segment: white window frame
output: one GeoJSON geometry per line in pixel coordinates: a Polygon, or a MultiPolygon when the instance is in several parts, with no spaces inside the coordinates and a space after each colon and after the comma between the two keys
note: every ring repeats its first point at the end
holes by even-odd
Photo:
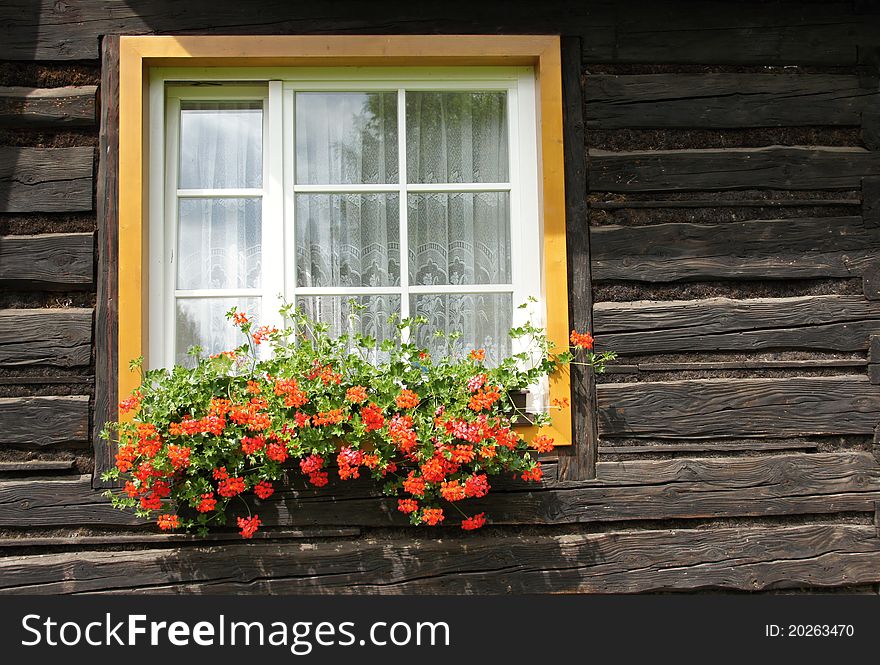
{"type": "Polygon", "coordinates": [[[281,326],[279,293],[290,303],[299,295],[329,295],[400,294],[402,317],[409,315],[409,295],[421,293],[512,293],[513,325],[520,325],[528,319],[541,326],[546,321],[543,294],[542,238],[539,190],[537,106],[534,69],[525,67],[362,68],[326,67],[318,68],[152,68],[149,95],[149,140],[150,168],[148,260],[149,272],[149,367],[171,367],[175,361],[175,310],[177,297],[261,297],[260,323],[281,326]],[[400,236],[400,287],[296,287],[294,198],[297,193],[387,192],[399,194],[400,236]],[[398,184],[298,185],[294,183],[294,94],[303,91],[396,91],[398,93],[398,184]],[[405,90],[505,90],[508,94],[509,181],[505,183],[465,183],[415,184],[406,182],[406,153],[405,90]],[[508,191],[510,195],[511,284],[409,286],[407,192],[463,192],[508,191]],[[262,271],[260,288],[189,291],[176,290],[177,201],[184,196],[244,196],[262,197],[262,271]],[[182,100],[217,101],[263,100],[263,188],[253,190],[179,190],[177,182],[180,104],[182,100]],[[532,297],[539,305],[526,311],[516,307],[532,297]]]}

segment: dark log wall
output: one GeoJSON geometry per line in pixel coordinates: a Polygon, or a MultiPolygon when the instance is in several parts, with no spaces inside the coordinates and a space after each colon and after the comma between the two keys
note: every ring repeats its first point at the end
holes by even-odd
{"type": "Polygon", "coordinates": [[[878,427],[880,407],[880,5],[863,1],[607,1],[512,3],[317,3],[203,1],[7,0],[0,9],[0,514],[0,592],[168,592],[451,593],[838,590],[878,593],[880,570],[878,427]],[[93,486],[94,436],[110,399],[106,384],[116,367],[104,351],[115,346],[114,229],[100,221],[114,217],[114,34],[562,33],[571,315],[573,326],[592,324],[600,343],[622,357],[605,376],[576,376],[576,446],[549,462],[542,488],[507,481],[481,505],[494,520],[481,534],[409,529],[389,501],[357,481],[315,492],[293,476],[288,490],[254,506],[269,527],[254,544],[220,532],[206,544],[160,533],[113,509],[93,486]]]}

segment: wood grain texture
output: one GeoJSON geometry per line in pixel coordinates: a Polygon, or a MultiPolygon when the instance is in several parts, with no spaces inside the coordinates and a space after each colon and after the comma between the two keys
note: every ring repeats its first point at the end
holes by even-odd
{"type": "Polygon", "coordinates": [[[868,349],[869,335],[880,333],[880,303],[868,301],[860,296],[831,296],[780,298],[737,299],[715,298],[692,301],[663,301],[601,302],[594,305],[594,326],[598,348],[613,349],[622,355],[684,351],[742,351],[777,348],[840,351],[860,351],[868,349]]]}
{"type": "Polygon", "coordinates": [[[875,228],[880,227],[880,176],[871,175],[862,179],[861,187],[862,195],[862,214],[865,225],[870,228],[875,228]]]}
{"type": "MultiPolygon", "coordinates": [[[[627,520],[814,514],[869,511],[880,496],[880,468],[870,453],[779,454],[768,457],[727,457],[708,459],[680,459],[597,463],[597,480],[576,481],[552,478],[541,485],[495,481],[491,496],[461,504],[469,513],[486,511],[494,524],[554,524],[611,522],[627,520]]],[[[280,491],[264,502],[250,498],[251,508],[267,526],[406,526],[406,518],[396,510],[396,500],[381,496],[370,481],[334,481],[326,489],[309,488],[298,474],[280,491]]],[[[56,478],[0,481],[0,526],[131,525],[144,523],[127,512],[114,510],[100,492],[91,488],[88,476],[68,479],[56,478]]]]}
{"type": "Polygon", "coordinates": [[[771,146],[763,148],[745,148],[616,152],[594,149],[589,150],[591,168],[589,186],[592,191],[627,192],[659,191],[726,190],[752,188],[783,189],[837,189],[859,187],[863,177],[875,174],[880,168],[880,153],[849,147],[793,147],[771,146]]]}
{"type": "Polygon", "coordinates": [[[74,233],[70,234],[46,234],[30,236],[0,236],[0,283],[21,285],[46,289],[75,289],[91,286],[94,280],[94,233],[74,233]]]}
{"type": "Polygon", "coordinates": [[[697,4],[683,0],[660,3],[645,1],[610,3],[617,11],[609,16],[601,12],[594,16],[592,28],[605,34],[585,41],[585,63],[596,62],[757,65],[818,65],[867,63],[878,44],[877,29],[879,23],[876,6],[872,3],[853,4],[841,1],[814,3],[784,1],[779,2],[707,0],[697,4]]]}
{"type": "Polygon", "coordinates": [[[859,276],[880,251],[880,228],[867,228],[861,217],[821,217],[799,219],[761,220],[715,224],[664,223],[647,226],[600,226],[591,228],[592,268],[594,279],[653,282],[666,282],[707,279],[779,279],[846,278],[859,276]]]}
{"type": "MultiPolygon", "coordinates": [[[[591,251],[588,224],[584,122],[580,69],[581,57],[581,40],[577,38],[564,38],[561,43],[562,56],[564,147],[566,214],[566,234],[569,317],[570,326],[579,330],[592,330],[592,300],[591,251]]],[[[568,479],[577,480],[594,478],[598,439],[595,402],[595,378],[591,372],[580,366],[570,366],[571,402],[574,406],[572,418],[572,445],[559,448],[559,475],[568,479]]]]}
{"type": "Polygon", "coordinates": [[[395,543],[371,537],[348,541],[233,544],[204,548],[198,547],[107,552],[87,551],[0,558],[0,590],[4,593],[252,593],[357,594],[449,593],[464,594],[547,592],[611,593],[718,588],[742,590],[870,584],[880,580],[880,540],[873,525],[814,525],[789,527],[627,532],[553,536],[508,534],[499,536],[434,538],[428,534],[419,539],[418,557],[409,543],[395,543]]]}
{"type": "Polygon", "coordinates": [[[639,128],[717,128],[860,125],[863,112],[880,101],[880,93],[854,76],[817,74],[705,73],[697,74],[676,73],[639,75],[587,75],[585,79],[586,125],[592,129],[639,128]]]}
{"type": "Polygon", "coordinates": [[[73,127],[94,126],[96,122],[96,86],[67,86],[55,88],[0,87],[0,127],[73,127]]]}
{"type": "Polygon", "coordinates": [[[90,365],[92,334],[92,309],[43,310],[39,309],[0,310],[0,367],[17,367],[37,365],[46,365],[60,367],[81,367],[90,365]]]}
{"type": "Polygon", "coordinates": [[[0,422],[4,423],[0,431],[0,444],[9,444],[26,447],[39,447],[89,441],[89,398],[85,396],[36,396],[24,397],[0,398],[0,422]]]}
{"type": "Polygon", "coordinates": [[[12,213],[29,212],[71,212],[92,210],[94,149],[90,147],[39,148],[0,147],[0,212],[12,213]]]}
{"type": "Polygon", "coordinates": [[[42,472],[51,471],[68,471],[74,468],[76,463],[75,460],[28,460],[24,461],[0,461],[0,472],[5,473],[18,473],[36,475],[42,472]]]}
{"type": "Polygon", "coordinates": [[[697,7],[685,0],[657,4],[644,0],[597,0],[581,3],[547,0],[538,7],[497,1],[476,3],[454,0],[395,6],[392,17],[356,0],[327,3],[297,3],[293,8],[287,0],[264,0],[257,15],[244,3],[227,0],[190,0],[185,7],[160,0],[140,0],[134,5],[124,0],[69,0],[61,4],[50,0],[6,0],[0,14],[0,58],[14,60],[97,59],[99,36],[111,34],[177,34],[438,33],[559,33],[583,36],[585,62],[674,63],[771,65],[853,65],[866,62],[877,45],[877,17],[871,3],[853,3],[840,0],[817,3],[786,1],[769,3],[758,0],[734,3],[718,0],[703,2],[697,7]]]}
{"type": "Polygon", "coordinates": [[[715,379],[609,384],[601,384],[597,388],[600,439],[625,436],[664,439],[762,437],[777,438],[804,435],[871,434],[877,423],[877,415],[880,411],[880,388],[871,384],[866,376],[794,377],[783,379],[715,379]]]}
{"type": "Polygon", "coordinates": [[[98,158],[98,177],[96,195],[97,229],[97,284],[95,334],[95,386],[92,425],[92,436],[95,465],[92,485],[97,488],[110,487],[113,483],[101,479],[102,473],[113,467],[116,450],[99,439],[99,434],[105,423],[117,419],[118,389],[118,191],[119,89],[119,38],[114,36],[105,36],[101,44],[100,120],[98,158]]]}

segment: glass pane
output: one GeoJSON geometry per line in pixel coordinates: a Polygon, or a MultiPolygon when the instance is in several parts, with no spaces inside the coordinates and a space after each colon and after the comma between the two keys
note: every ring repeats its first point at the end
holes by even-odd
{"type": "Polygon", "coordinates": [[[397,324],[388,321],[390,316],[397,315],[396,321],[400,320],[400,308],[401,300],[399,295],[368,295],[355,297],[349,296],[301,296],[296,298],[296,305],[300,308],[312,319],[327,323],[331,326],[330,334],[334,336],[359,332],[364,335],[374,337],[378,342],[394,336],[397,324]],[[366,307],[362,310],[354,309],[349,305],[352,300],[366,307]]]}
{"type": "Polygon", "coordinates": [[[512,294],[423,294],[411,296],[411,316],[424,316],[429,322],[417,330],[415,340],[418,345],[429,349],[432,354],[439,357],[448,355],[461,356],[471,350],[480,348],[485,349],[487,365],[496,365],[511,352],[509,332],[512,324],[512,294]],[[435,330],[447,333],[460,332],[461,336],[456,340],[434,336],[435,330]]]}
{"type": "Polygon", "coordinates": [[[509,192],[487,192],[483,193],[429,193],[408,195],[408,229],[410,282],[417,285],[482,284],[509,284],[511,280],[509,192]]]}
{"type": "Polygon", "coordinates": [[[407,181],[417,183],[508,182],[508,148],[506,92],[469,91],[465,92],[420,92],[406,91],[406,133],[407,181]]]}
{"type": "Polygon", "coordinates": [[[315,195],[297,195],[295,215],[297,278],[297,285],[307,287],[335,287],[344,286],[369,287],[399,285],[400,275],[398,196],[389,194],[319,194],[315,195]]]}
{"type": "Polygon", "coordinates": [[[201,289],[256,288],[260,286],[261,261],[261,199],[179,199],[177,289],[201,289]]]}
{"type": "Polygon", "coordinates": [[[234,349],[244,343],[245,339],[238,328],[225,318],[225,313],[234,306],[259,320],[260,312],[260,298],[243,298],[227,297],[225,298],[195,298],[177,299],[176,324],[176,344],[175,363],[191,367],[195,364],[192,358],[187,355],[187,350],[193,346],[201,346],[206,355],[234,349]]]}
{"type": "Polygon", "coordinates": [[[301,184],[393,183],[398,181],[397,120],[397,92],[372,93],[350,92],[303,92],[295,95],[296,182],[301,184]]]}
{"type": "Polygon", "coordinates": [[[262,102],[256,101],[230,102],[201,102],[183,101],[181,105],[180,128],[180,162],[179,185],[183,189],[262,188],[262,102]]]}

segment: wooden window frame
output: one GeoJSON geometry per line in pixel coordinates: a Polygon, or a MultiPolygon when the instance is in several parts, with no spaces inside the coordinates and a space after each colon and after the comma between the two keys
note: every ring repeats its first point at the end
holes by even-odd
{"type": "MultiPolygon", "coordinates": [[[[156,67],[383,67],[534,67],[537,102],[539,211],[543,236],[543,287],[548,337],[558,349],[568,348],[569,320],[565,174],[563,154],[563,103],[560,37],[556,36],[486,35],[352,36],[284,36],[120,36],[105,46],[104,66],[115,66],[118,57],[118,79],[107,84],[109,95],[118,84],[118,121],[115,132],[109,131],[108,145],[103,146],[104,179],[117,167],[116,196],[112,186],[104,187],[103,197],[108,219],[117,216],[116,239],[110,228],[98,242],[109,247],[102,263],[107,285],[103,295],[114,301],[105,314],[118,322],[96,359],[99,368],[94,429],[98,430],[103,411],[115,418],[117,397],[129,394],[138,384],[138,375],[128,371],[129,361],[148,353],[148,225],[149,214],[148,113],[150,70],[156,67]],[[111,162],[112,143],[118,140],[118,165],[111,162]],[[102,378],[111,383],[115,372],[115,385],[101,386],[102,378]]],[[[571,405],[554,410],[554,425],[541,429],[563,447],[573,444],[571,405]]],[[[566,369],[550,377],[550,400],[572,400],[570,372],[566,369]]],[[[113,463],[110,454],[96,455],[95,478],[113,463]]],[[[114,104],[102,104],[102,121],[113,121],[114,104]]],[[[524,432],[528,437],[538,432],[524,432]]]]}

